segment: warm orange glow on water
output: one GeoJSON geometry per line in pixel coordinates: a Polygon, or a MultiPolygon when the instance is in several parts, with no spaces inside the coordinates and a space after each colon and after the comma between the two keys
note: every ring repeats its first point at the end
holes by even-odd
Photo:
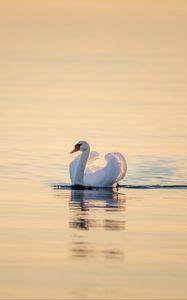
{"type": "MultiPolygon", "coordinates": [[[[154,296],[154,298],[168,298],[177,297],[184,298],[186,294],[185,282],[186,242],[186,218],[185,214],[186,202],[184,191],[134,190],[126,190],[125,196],[121,195],[118,199],[111,199],[109,195],[104,199],[102,192],[96,201],[92,201],[87,194],[83,210],[82,207],[83,203],[77,201],[69,191],[55,191],[50,193],[45,190],[36,194],[31,191],[24,194],[24,200],[22,194],[17,194],[7,203],[1,201],[1,294],[3,298],[11,298],[16,295],[22,298],[30,297],[35,298],[69,298],[83,296],[89,298],[99,298],[103,296],[121,298],[128,296],[128,298],[148,298],[154,296]]],[[[8,192],[9,196],[12,197],[12,193],[8,192]]]]}
{"type": "Polygon", "coordinates": [[[50,183],[70,183],[68,167],[72,158],[69,153],[77,141],[84,139],[89,142],[92,149],[104,154],[113,151],[120,151],[127,157],[128,171],[124,183],[139,185],[164,185],[187,184],[187,165],[186,161],[187,137],[186,111],[187,107],[187,40],[187,1],[178,0],[154,1],[143,0],[93,1],[40,1],[1,0],[0,5],[0,114],[0,168],[1,172],[0,211],[0,230],[1,256],[0,295],[3,299],[14,298],[108,298],[177,298],[185,299],[187,295],[185,279],[186,273],[186,190],[119,190],[120,194],[87,194],[83,192],[76,196],[68,190],[55,192],[49,187],[50,183]]]}

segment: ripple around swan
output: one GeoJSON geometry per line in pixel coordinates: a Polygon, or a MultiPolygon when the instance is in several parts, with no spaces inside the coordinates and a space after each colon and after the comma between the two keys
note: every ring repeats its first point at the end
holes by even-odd
{"type": "Polygon", "coordinates": [[[100,187],[82,186],[73,186],[66,184],[55,184],[51,186],[55,189],[75,190],[117,190],[118,188],[123,189],[187,189],[187,185],[120,185],[117,187],[100,187]]]}

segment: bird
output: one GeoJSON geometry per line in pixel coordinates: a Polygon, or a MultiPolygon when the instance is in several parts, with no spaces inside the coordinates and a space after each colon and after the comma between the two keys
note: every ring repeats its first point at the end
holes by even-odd
{"type": "Polygon", "coordinates": [[[105,155],[106,165],[103,167],[94,166],[94,162],[99,159],[99,154],[95,151],[90,152],[90,145],[85,141],[79,141],[74,148],[70,153],[71,154],[81,150],[82,154],[78,156],[70,163],[69,168],[70,177],[72,186],[87,187],[114,187],[115,183],[119,186],[118,182],[124,178],[126,174],[127,169],[127,165],[125,157],[120,153],[116,152],[112,152],[105,155]]]}

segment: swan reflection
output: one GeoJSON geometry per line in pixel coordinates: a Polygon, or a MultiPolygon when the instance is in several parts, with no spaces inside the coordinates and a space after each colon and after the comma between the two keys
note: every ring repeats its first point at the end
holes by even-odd
{"type": "Polygon", "coordinates": [[[125,226],[124,213],[121,214],[120,212],[124,212],[125,208],[125,195],[117,192],[115,192],[111,189],[112,190],[71,190],[71,198],[70,205],[71,213],[70,227],[73,228],[85,230],[89,230],[95,228],[101,228],[107,230],[124,230],[125,226]]]}
{"type": "Polygon", "coordinates": [[[73,243],[71,243],[70,250],[71,256],[76,259],[92,259],[99,257],[102,259],[114,259],[120,261],[124,259],[124,249],[121,245],[115,244],[116,232],[114,231],[118,231],[118,239],[120,235],[122,241],[124,237],[123,231],[125,228],[125,195],[111,189],[112,190],[71,190],[70,209],[70,229],[74,229],[73,238],[73,243]],[[100,245],[96,247],[95,241],[95,237],[97,237],[100,236],[100,245]],[[105,233],[107,229],[108,233],[105,233]]]}
{"type": "Polygon", "coordinates": [[[59,190],[56,196],[69,199],[69,253],[72,258],[77,259],[94,259],[98,258],[103,259],[115,259],[116,263],[121,263],[125,256],[124,241],[125,236],[124,233],[125,228],[126,202],[126,197],[124,193],[122,193],[116,189],[97,189],[89,190],[65,189],[63,190],[59,190]],[[99,245],[97,242],[99,237],[99,245]]]}

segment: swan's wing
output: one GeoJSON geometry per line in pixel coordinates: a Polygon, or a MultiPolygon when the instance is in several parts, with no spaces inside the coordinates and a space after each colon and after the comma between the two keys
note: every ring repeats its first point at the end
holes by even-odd
{"type": "Polygon", "coordinates": [[[105,158],[107,161],[108,162],[107,167],[110,168],[111,172],[112,170],[116,176],[115,182],[117,182],[121,180],[125,177],[127,169],[127,165],[125,157],[120,153],[118,152],[114,152],[112,153],[107,153],[109,154],[105,155],[105,158]]]}
{"type": "Polygon", "coordinates": [[[99,169],[99,167],[93,164],[99,159],[99,153],[95,151],[92,151],[89,156],[87,163],[85,172],[94,172],[99,169]]]}
{"type": "Polygon", "coordinates": [[[108,153],[105,157],[105,158],[107,162],[106,166],[100,168],[94,172],[90,172],[86,170],[85,171],[84,180],[84,184],[86,185],[102,187],[106,187],[114,185],[114,184],[123,179],[126,173],[127,167],[126,161],[123,155],[119,153],[115,152],[111,153],[108,153]]]}
{"type": "MultiPolygon", "coordinates": [[[[95,166],[94,167],[94,162],[99,159],[99,153],[95,152],[97,151],[92,151],[89,156],[86,167],[86,171],[89,172],[93,172],[97,170],[99,168],[95,166]]],[[[70,163],[69,168],[70,178],[73,185],[74,183],[74,178],[75,180],[76,171],[80,160],[80,156],[82,155],[79,155],[70,163]]]]}

